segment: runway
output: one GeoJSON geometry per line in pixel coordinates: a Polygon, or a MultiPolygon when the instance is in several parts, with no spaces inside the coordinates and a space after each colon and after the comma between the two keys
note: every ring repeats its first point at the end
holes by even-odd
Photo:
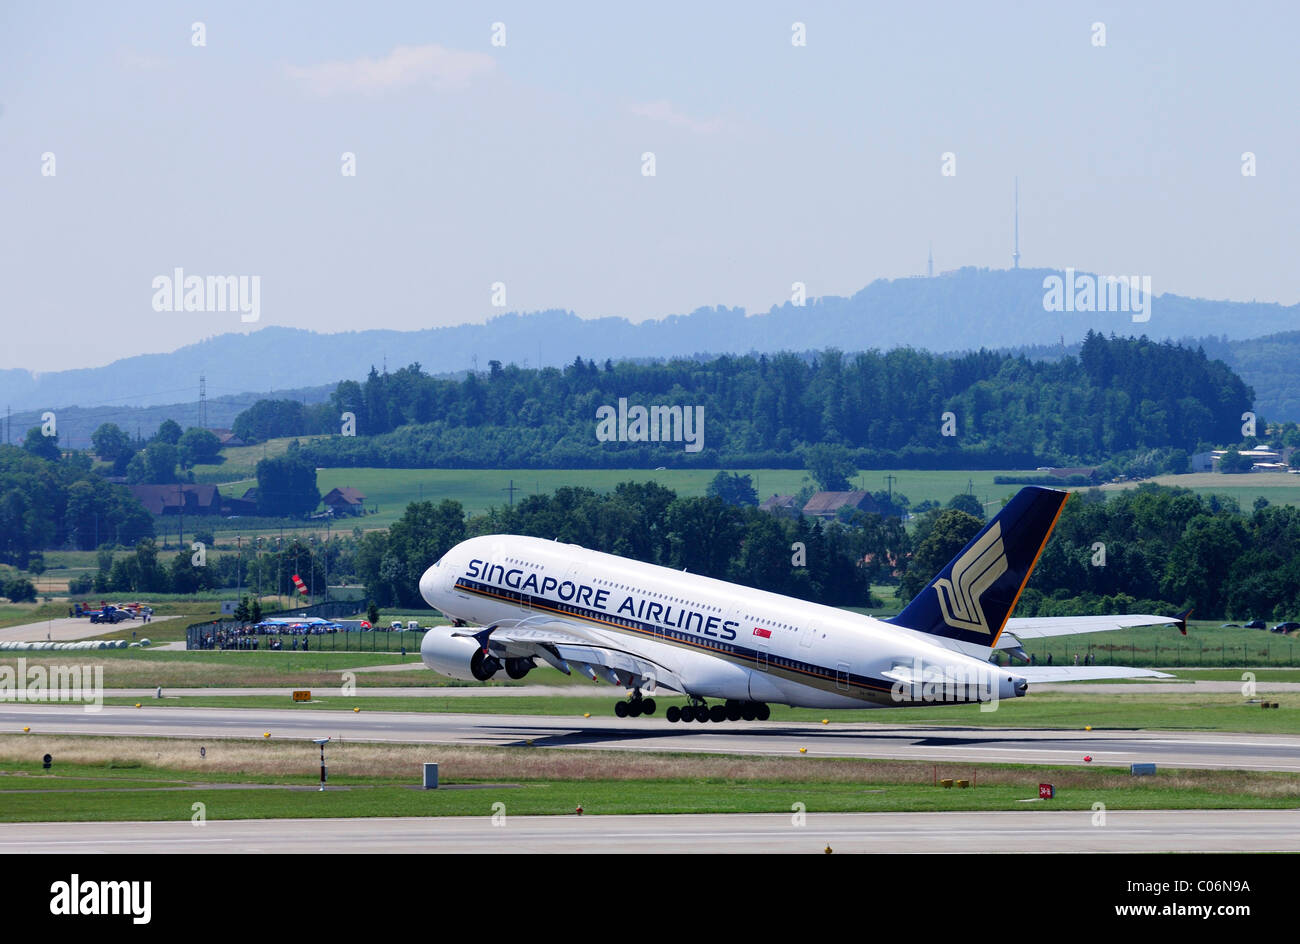
{"type": "Polygon", "coordinates": [[[106,706],[94,713],[74,705],[0,705],[0,732],[17,733],[26,725],[35,733],[222,738],[308,739],[328,736],[341,740],[437,744],[520,745],[530,741],[534,747],[786,755],[991,763],[1060,764],[1125,767],[1138,761],[1188,768],[1300,771],[1300,736],[1128,730],[1099,731],[904,725],[883,723],[821,724],[790,723],[670,724],[661,718],[626,719],[512,715],[319,710],[155,707],[145,703],[142,708],[106,706]]]}
{"type": "Polygon", "coordinates": [[[828,844],[835,853],[936,853],[978,851],[987,853],[1260,852],[1300,851],[1300,811],[1110,811],[1101,825],[1092,811],[1035,810],[1023,812],[823,814],[809,812],[801,826],[788,814],[713,814],[645,816],[517,816],[491,817],[211,820],[199,827],[189,822],[40,823],[0,825],[0,853],[321,853],[663,853],[823,853],[828,844]]]}

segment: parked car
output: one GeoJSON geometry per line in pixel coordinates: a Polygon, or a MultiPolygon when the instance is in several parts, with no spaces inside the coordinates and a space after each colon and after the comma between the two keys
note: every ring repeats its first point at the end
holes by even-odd
{"type": "Polygon", "coordinates": [[[1271,632],[1278,633],[1288,633],[1295,630],[1300,629],[1300,622],[1292,621],[1287,621],[1278,624],[1272,628],[1271,632]]]}
{"type": "Polygon", "coordinates": [[[403,626],[402,622],[399,620],[393,620],[390,624],[390,629],[399,631],[402,630],[403,626]]]}
{"type": "Polygon", "coordinates": [[[1244,624],[1244,628],[1257,629],[1265,629],[1266,625],[1264,621],[1256,619],[1244,624]]]}
{"type": "Polygon", "coordinates": [[[1232,623],[1223,623],[1220,628],[1241,628],[1240,624],[1232,623]]]}

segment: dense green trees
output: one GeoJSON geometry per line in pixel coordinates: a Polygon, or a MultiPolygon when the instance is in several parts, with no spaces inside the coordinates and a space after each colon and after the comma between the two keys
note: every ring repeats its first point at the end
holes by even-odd
{"type": "Polygon", "coordinates": [[[946,504],[948,508],[962,511],[982,521],[985,517],[983,506],[977,498],[970,494],[963,493],[955,496],[946,504]]]}
{"type": "Polygon", "coordinates": [[[759,505],[759,500],[750,475],[744,475],[719,471],[711,481],[706,491],[706,495],[718,498],[726,504],[733,505],[759,505]]]}
{"type": "Polygon", "coordinates": [[[128,484],[170,484],[178,481],[177,470],[180,454],[177,446],[160,439],[150,443],[141,451],[136,453],[128,463],[126,473],[128,484]]]}
{"type": "Polygon", "coordinates": [[[309,407],[298,401],[286,399],[261,399],[237,416],[232,425],[232,434],[247,443],[255,443],[278,437],[338,432],[340,428],[338,420],[339,414],[328,403],[309,407]]]}
{"type": "Polygon", "coordinates": [[[32,554],[44,548],[59,547],[69,543],[76,548],[89,550],[104,542],[132,543],[153,535],[152,519],[124,486],[109,484],[91,470],[88,457],[75,453],[58,461],[40,458],[16,446],[0,446],[0,562],[26,567],[32,554]]]}
{"type": "Polygon", "coordinates": [[[180,438],[178,445],[179,460],[182,466],[187,468],[200,463],[209,464],[217,462],[220,458],[220,439],[209,430],[190,426],[180,438]]]}
{"type": "Polygon", "coordinates": [[[182,435],[182,430],[179,424],[175,421],[171,419],[166,419],[160,425],[154,437],[155,441],[175,446],[179,443],[182,435]]]}
{"type": "Polygon", "coordinates": [[[827,491],[850,491],[850,477],[858,472],[848,448],[838,444],[817,444],[806,448],[804,455],[805,466],[820,488],[827,491]]]}
{"type": "Polygon", "coordinates": [[[1197,495],[1188,490],[1145,485],[1107,497],[1096,491],[1077,494],[1066,505],[1016,615],[1112,612],[1117,604],[1133,612],[1171,612],[1192,606],[1200,618],[1287,619],[1300,614],[1300,508],[1264,505],[1244,514],[1231,500],[1197,495]]]}
{"type": "Polygon", "coordinates": [[[60,459],[62,454],[55,437],[45,435],[40,427],[33,427],[27,432],[22,448],[33,456],[50,461],[56,461],[60,459]]]}
{"type": "Polygon", "coordinates": [[[1098,463],[1121,453],[1158,449],[1191,452],[1202,442],[1228,443],[1239,439],[1241,413],[1250,408],[1251,390],[1223,364],[1176,344],[1088,335],[1078,357],[1048,363],[983,351],[948,357],[907,349],[846,355],[832,349],[812,356],[794,354],[600,365],[577,356],[567,367],[530,370],[493,361],[487,374],[471,374],[459,381],[430,378],[416,364],[391,373],[371,372],[364,383],[340,382],[327,408],[305,408],[293,401],[261,401],[236,419],[236,430],[249,436],[336,434],[343,411],[356,416],[355,436],[330,435],[303,448],[317,466],[448,467],[808,467],[826,487],[843,489],[855,468],[1024,467],[1098,463]],[[599,442],[595,436],[597,408],[616,405],[621,397],[631,405],[704,408],[703,449],[687,452],[681,440],[599,442]],[[944,413],[953,413],[952,429],[945,430],[944,413]]]}
{"type": "Polygon", "coordinates": [[[95,452],[103,461],[115,464],[120,458],[124,457],[128,460],[135,451],[135,446],[131,439],[116,423],[103,423],[92,433],[92,444],[95,452]]]}
{"type": "Polygon", "coordinates": [[[906,599],[917,595],[935,575],[946,566],[981,529],[984,523],[981,519],[961,510],[949,508],[932,510],[925,515],[914,537],[914,553],[900,586],[901,593],[906,599]]]}
{"type": "Polygon", "coordinates": [[[291,449],[286,455],[260,460],[255,469],[258,485],[257,499],[259,515],[270,517],[300,517],[314,510],[320,502],[321,497],[316,485],[315,466],[291,449]]]}
{"type": "Polygon", "coordinates": [[[511,533],[544,537],[821,602],[869,606],[871,579],[889,579],[890,561],[904,558],[907,539],[898,520],[888,523],[878,515],[864,515],[852,526],[778,518],[750,506],[728,505],[716,496],[683,499],[655,484],[624,483],[605,496],[584,488],[560,488],[552,495],[530,496],[512,507],[497,508],[466,521],[458,503],[411,503],[403,518],[387,532],[367,532],[355,557],[357,573],[372,598],[381,605],[421,606],[417,583],[423,571],[459,541],[474,534],[511,533]]]}
{"type": "Polygon", "coordinates": [[[435,506],[432,502],[411,503],[402,518],[386,532],[368,532],[363,538],[357,554],[357,571],[371,597],[384,605],[397,604],[404,607],[424,607],[418,585],[422,573],[466,535],[466,525],[462,507],[458,502],[445,500],[435,506]]]}

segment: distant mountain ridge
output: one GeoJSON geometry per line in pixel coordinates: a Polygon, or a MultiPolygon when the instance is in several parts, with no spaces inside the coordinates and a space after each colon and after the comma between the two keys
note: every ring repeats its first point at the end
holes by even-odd
{"type": "Polygon", "coordinates": [[[936,276],[875,281],[850,297],[828,296],[808,300],[806,307],[788,303],[749,317],[742,308],[707,308],[637,324],[615,317],[584,319],[564,310],[504,314],[484,323],[409,331],[375,330],[329,334],[272,325],[249,334],[224,334],[165,354],[139,355],[101,367],[35,374],[19,369],[0,371],[0,405],[26,411],[117,403],[145,407],[196,399],[199,374],[220,394],[321,387],[345,379],[362,379],[373,365],[394,368],[415,362],[434,374],[485,368],[491,359],[530,365],[561,366],[579,355],[594,360],[837,348],[846,351],[911,346],[936,351],[1077,344],[1087,330],[1170,339],[1213,336],[1232,343],[1259,338],[1261,342],[1241,348],[1241,363],[1231,363],[1270,406],[1256,405],[1266,416],[1280,416],[1280,407],[1300,415],[1300,385],[1256,381],[1250,365],[1273,365],[1289,351],[1300,350],[1300,336],[1263,344],[1261,336],[1293,331],[1300,322],[1300,305],[1195,299],[1169,294],[1154,296],[1149,320],[1135,323],[1128,312],[1045,311],[1043,279],[1062,272],[1050,269],[995,270],[964,268],[936,276]]]}

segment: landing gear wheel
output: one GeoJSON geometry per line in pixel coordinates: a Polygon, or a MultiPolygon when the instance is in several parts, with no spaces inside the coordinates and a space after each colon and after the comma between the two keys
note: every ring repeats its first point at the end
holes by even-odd
{"type": "Polygon", "coordinates": [[[508,677],[514,680],[522,679],[536,665],[531,658],[510,658],[505,661],[505,667],[508,677]]]}
{"type": "Polygon", "coordinates": [[[614,707],[614,712],[618,718],[627,718],[629,711],[629,706],[627,702],[618,701],[614,707]]]}
{"type": "Polygon", "coordinates": [[[639,717],[643,712],[643,706],[641,702],[636,700],[634,700],[628,703],[627,708],[628,715],[631,717],[639,717]]]}
{"type": "Polygon", "coordinates": [[[648,715],[654,714],[656,708],[656,704],[653,698],[644,698],[641,703],[641,713],[648,715]]]}
{"type": "Polygon", "coordinates": [[[701,704],[695,707],[695,719],[697,722],[706,723],[710,720],[710,707],[704,704],[701,704]]]}
{"type": "Polygon", "coordinates": [[[709,720],[716,723],[720,723],[726,720],[727,714],[726,706],[714,704],[709,710],[709,720]]]}
{"type": "Polygon", "coordinates": [[[770,717],[770,707],[764,703],[758,705],[756,716],[758,721],[767,721],[770,717]]]}
{"type": "Polygon", "coordinates": [[[666,710],[666,718],[669,723],[676,723],[681,719],[682,711],[677,705],[671,705],[666,710]]]}
{"type": "Polygon", "coordinates": [[[741,720],[742,716],[742,710],[740,706],[733,702],[729,702],[725,707],[726,719],[733,722],[741,720]]]}
{"type": "Polygon", "coordinates": [[[752,703],[747,702],[742,705],[740,711],[742,719],[746,721],[752,721],[756,720],[756,706],[752,703]]]}

